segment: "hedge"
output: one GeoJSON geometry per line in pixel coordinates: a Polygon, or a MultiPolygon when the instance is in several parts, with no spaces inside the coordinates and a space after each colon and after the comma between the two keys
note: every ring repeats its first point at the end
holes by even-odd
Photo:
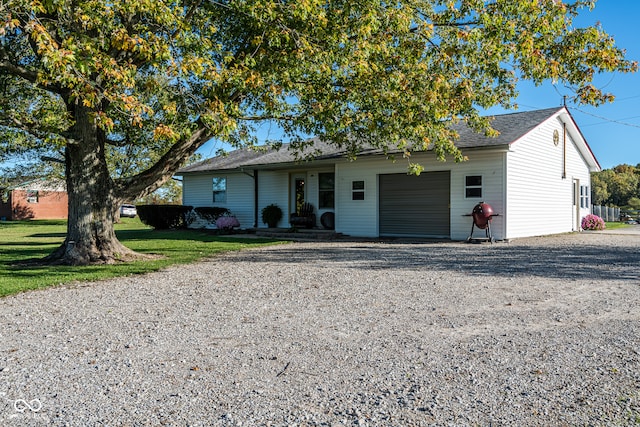
{"type": "Polygon", "coordinates": [[[171,229],[186,228],[188,224],[188,214],[193,208],[192,206],[172,205],[137,205],[136,208],[141,221],[145,224],[154,228],[155,229],[171,229]]]}
{"type": "Polygon", "coordinates": [[[192,209],[202,218],[212,223],[215,223],[217,219],[223,216],[230,216],[231,214],[230,210],[226,208],[218,207],[197,207],[192,209]]]}

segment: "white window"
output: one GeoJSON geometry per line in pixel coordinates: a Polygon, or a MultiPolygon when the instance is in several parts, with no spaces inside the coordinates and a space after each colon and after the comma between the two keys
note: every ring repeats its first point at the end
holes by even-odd
{"type": "Polygon", "coordinates": [[[587,186],[580,186],[580,207],[583,208],[589,208],[589,187],[587,186]]]}
{"type": "Polygon", "coordinates": [[[319,208],[323,209],[326,208],[335,208],[335,175],[332,171],[331,173],[319,173],[319,208]]]}
{"type": "Polygon", "coordinates": [[[27,190],[26,195],[27,203],[38,203],[39,199],[39,192],[36,190],[27,190]]]}
{"type": "Polygon", "coordinates": [[[363,181],[352,181],[352,200],[365,200],[365,182],[363,181]]]}
{"type": "Polygon", "coordinates": [[[482,183],[482,175],[472,175],[470,176],[465,176],[465,198],[483,198],[482,183]]]}
{"type": "Polygon", "coordinates": [[[213,203],[220,202],[226,202],[226,192],[227,188],[226,177],[214,177],[213,180],[213,203]]]}

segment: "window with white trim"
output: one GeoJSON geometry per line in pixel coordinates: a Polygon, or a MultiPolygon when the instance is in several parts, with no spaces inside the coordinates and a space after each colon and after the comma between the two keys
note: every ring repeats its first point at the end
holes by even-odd
{"type": "Polygon", "coordinates": [[[587,186],[580,186],[580,207],[583,208],[589,208],[589,187],[587,186]]]}
{"type": "Polygon", "coordinates": [[[39,201],[39,194],[38,190],[27,190],[26,195],[27,204],[28,203],[38,203],[39,201]]]}
{"type": "Polygon", "coordinates": [[[215,203],[218,202],[226,202],[227,182],[226,177],[214,177],[212,181],[212,185],[213,197],[212,201],[215,203]]]}
{"type": "Polygon", "coordinates": [[[465,177],[465,198],[483,198],[482,183],[482,175],[470,175],[465,177]]]}
{"type": "Polygon", "coordinates": [[[352,200],[365,200],[365,182],[363,181],[352,181],[352,200]]]}
{"type": "Polygon", "coordinates": [[[319,173],[318,177],[319,179],[319,208],[323,209],[330,208],[334,208],[335,204],[335,175],[332,171],[331,173],[319,173]]]}

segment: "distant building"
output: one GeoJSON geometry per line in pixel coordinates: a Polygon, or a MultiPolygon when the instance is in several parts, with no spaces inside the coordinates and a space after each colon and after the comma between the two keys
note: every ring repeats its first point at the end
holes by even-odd
{"type": "Polygon", "coordinates": [[[0,219],[5,220],[52,219],[66,219],[68,216],[68,198],[65,183],[61,181],[52,181],[37,180],[26,182],[16,186],[8,188],[0,189],[0,219]]]}

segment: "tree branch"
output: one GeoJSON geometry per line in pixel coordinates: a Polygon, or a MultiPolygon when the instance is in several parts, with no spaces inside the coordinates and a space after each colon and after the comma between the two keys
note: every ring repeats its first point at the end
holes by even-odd
{"type": "Polygon", "coordinates": [[[53,162],[63,164],[65,164],[65,161],[66,160],[55,157],[49,156],[41,156],[41,160],[44,161],[53,162]]]}
{"type": "Polygon", "coordinates": [[[20,77],[32,83],[36,83],[37,79],[37,73],[31,71],[24,67],[16,65],[5,59],[0,62],[0,71],[5,71],[10,74],[15,76],[20,77]]]}
{"type": "Polygon", "coordinates": [[[9,74],[23,79],[43,89],[61,96],[65,98],[69,92],[59,85],[42,85],[38,80],[38,74],[35,72],[25,67],[12,63],[8,58],[6,52],[3,47],[0,46],[0,53],[2,54],[2,58],[0,58],[0,71],[4,71],[9,74]]]}
{"type": "Polygon", "coordinates": [[[198,0],[193,3],[189,8],[186,14],[185,15],[185,20],[186,22],[190,22],[193,16],[197,10],[200,5],[202,4],[202,0],[198,0]]]}
{"type": "Polygon", "coordinates": [[[201,125],[189,138],[185,138],[175,143],[156,163],[146,170],[136,175],[131,177],[114,180],[114,185],[117,197],[124,200],[129,199],[135,199],[149,194],[157,189],[170,179],[172,173],[176,171],[183,163],[190,156],[207,141],[212,137],[209,130],[205,127],[201,125]]]}
{"type": "Polygon", "coordinates": [[[299,117],[292,115],[279,116],[275,115],[257,115],[255,116],[239,116],[233,117],[237,120],[244,121],[258,121],[273,120],[292,121],[297,119],[299,117]]]}

